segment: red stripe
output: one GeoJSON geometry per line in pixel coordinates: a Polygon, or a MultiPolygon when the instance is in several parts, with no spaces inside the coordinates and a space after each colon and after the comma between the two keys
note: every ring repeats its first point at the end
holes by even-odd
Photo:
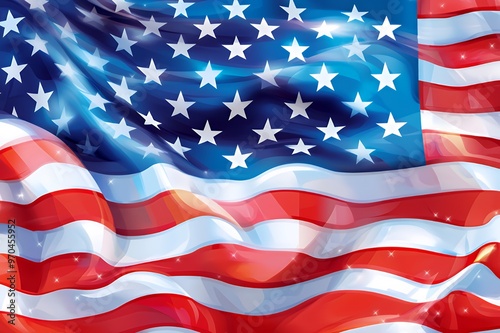
{"type": "MultiPolygon", "coordinates": [[[[141,203],[127,204],[108,203],[100,193],[84,190],[66,190],[51,193],[43,196],[29,205],[21,205],[0,201],[0,223],[7,223],[8,219],[15,218],[17,226],[34,231],[44,231],[56,228],[78,220],[89,220],[101,223],[118,234],[126,236],[137,236],[161,232],[193,218],[204,216],[212,216],[219,217],[243,227],[250,227],[265,220],[282,219],[299,219],[323,227],[333,229],[348,229],[368,225],[374,222],[386,219],[407,218],[430,220],[463,227],[480,226],[485,224],[495,215],[500,199],[500,193],[492,191],[460,191],[409,197],[371,203],[352,203],[313,193],[287,190],[263,193],[251,199],[238,202],[213,201],[184,191],[168,191],[141,203]],[[460,207],[453,204],[457,202],[461,202],[460,207]]],[[[432,150],[428,149],[429,158],[433,157],[432,150]]],[[[434,142],[426,135],[430,143],[426,141],[429,146],[434,142]]]]}
{"type": "Polygon", "coordinates": [[[420,82],[420,95],[421,109],[425,110],[434,111],[466,113],[478,113],[485,112],[500,111],[500,81],[493,81],[483,84],[474,85],[463,87],[450,87],[424,82],[420,82]]]}
{"type": "Polygon", "coordinates": [[[218,202],[237,222],[245,221],[244,227],[251,226],[263,220],[290,218],[305,220],[322,227],[337,229],[348,229],[364,226],[384,219],[405,218],[412,218],[430,220],[461,226],[483,225],[491,220],[492,214],[498,206],[491,201],[478,203],[477,198],[485,196],[496,196],[495,192],[474,191],[452,192],[402,198],[370,203],[353,203],[311,193],[294,191],[275,191],[259,195],[252,199],[236,203],[226,203],[218,202]],[[453,203],[458,201],[471,204],[467,208],[453,207],[453,203]],[[446,219],[453,214],[454,220],[446,219]],[[470,214],[474,214],[474,219],[470,218],[470,214]]]}
{"type": "MultiPolygon", "coordinates": [[[[16,258],[16,265],[19,275],[16,287],[19,292],[34,294],[42,294],[65,288],[94,289],[106,286],[125,274],[141,271],[152,272],[172,276],[200,276],[216,279],[235,285],[256,288],[266,288],[281,287],[313,279],[328,274],[347,269],[373,269],[397,275],[423,284],[437,284],[449,279],[474,262],[481,263],[489,267],[493,273],[500,277],[500,251],[495,250],[499,245],[495,243],[485,245],[467,256],[459,257],[415,249],[401,248],[382,248],[361,250],[330,259],[317,259],[304,254],[286,251],[266,251],[250,249],[242,246],[229,244],[220,244],[204,247],[194,252],[180,257],[124,267],[115,267],[108,264],[96,255],[82,253],[64,254],[39,263],[33,262],[23,258],[16,258]]],[[[7,286],[9,273],[4,271],[0,273],[0,283],[7,286]]],[[[0,255],[0,264],[7,268],[7,255],[0,255]]]]}
{"type": "Polygon", "coordinates": [[[82,220],[89,220],[101,223],[112,230],[115,230],[113,218],[106,201],[101,193],[85,190],[72,189],[47,194],[28,205],[23,205],[0,201],[0,223],[6,223],[10,219],[16,219],[16,226],[35,231],[44,231],[56,228],[75,221],[82,220]]]}
{"type": "MultiPolygon", "coordinates": [[[[424,131],[423,138],[424,142],[426,162],[429,164],[448,162],[463,161],[482,164],[500,168],[500,147],[499,140],[488,138],[456,134],[440,133],[428,131],[424,131]]],[[[496,203],[498,208],[498,201],[496,203]]]]}
{"type": "Polygon", "coordinates": [[[45,164],[58,162],[82,166],[79,160],[65,144],[57,141],[36,140],[19,143],[1,150],[0,153],[0,181],[18,180],[26,177],[45,164]]]}
{"type": "Polygon", "coordinates": [[[475,11],[485,11],[500,10],[500,2],[497,0],[442,0],[438,1],[434,0],[418,0],[418,18],[444,18],[462,14],[475,11]]]}
{"type": "Polygon", "coordinates": [[[481,64],[497,61],[500,59],[500,34],[490,35],[464,42],[456,44],[441,46],[419,45],[419,58],[440,66],[451,68],[462,68],[480,65],[481,64]]]}
{"type": "MultiPolygon", "coordinates": [[[[440,332],[461,333],[494,329],[500,327],[500,308],[485,301],[471,294],[459,291],[451,293],[439,301],[424,303],[410,303],[379,294],[355,291],[344,291],[325,294],[309,300],[291,309],[271,315],[261,316],[249,316],[214,310],[184,296],[159,294],[143,297],[130,302],[110,312],[66,321],[50,321],[32,319],[17,315],[15,331],[21,333],[85,332],[102,333],[114,332],[127,333],[134,333],[148,328],[160,326],[178,326],[204,333],[269,333],[312,332],[318,333],[339,332],[384,322],[412,322],[427,326],[440,332]]],[[[2,314],[0,329],[9,332],[13,327],[8,324],[7,314],[2,314]]],[[[83,303],[80,307],[83,313],[94,313],[99,310],[83,303]]],[[[270,302],[262,308],[269,310],[274,308],[274,303],[270,302]]],[[[276,295],[275,301],[279,303],[281,295],[276,295]]]]}

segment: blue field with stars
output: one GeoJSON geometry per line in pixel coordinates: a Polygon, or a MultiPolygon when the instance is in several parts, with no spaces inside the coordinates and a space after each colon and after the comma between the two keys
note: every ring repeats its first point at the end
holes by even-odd
{"type": "Polygon", "coordinates": [[[150,1],[98,0],[92,1],[22,0],[1,2],[0,7],[0,109],[42,127],[56,135],[71,147],[89,170],[114,174],[128,174],[143,170],[156,163],[172,164],[188,174],[209,178],[248,179],[276,166],[293,163],[312,164],[335,171],[360,172],[406,168],[425,164],[418,92],[418,73],[416,1],[407,1],[397,6],[391,1],[351,1],[335,2],[295,0],[269,1],[182,1],[150,1]]]}

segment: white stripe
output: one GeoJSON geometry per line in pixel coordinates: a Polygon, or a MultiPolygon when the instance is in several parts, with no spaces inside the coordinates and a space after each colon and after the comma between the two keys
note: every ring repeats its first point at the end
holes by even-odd
{"type": "MultiPolygon", "coordinates": [[[[98,256],[111,265],[118,266],[126,266],[182,256],[204,247],[216,244],[235,244],[258,250],[301,252],[316,258],[332,258],[358,250],[388,247],[396,247],[418,249],[455,256],[468,255],[483,245],[500,241],[500,216],[495,216],[488,224],[478,227],[458,227],[432,221],[405,219],[386,220],[361,227],[345,230],[334,230],[295,220],[269,220],[244,229],[218,218],[208,217],[200,217],[189,220],[165,231],[145,236],[120,236],[101,224],[90,221],[78,221],[47,231],[34,232],[18,227],[16,233],[18,256],[37,262],[43,261],[58,255],[70,253],[90,253],[98,256]]],[[[0,224],[0,244],[7,244],[7,224],[0,224]]],[[[6,254],[8,249],[5,245],[0,252],[6,254]]]]}
{"type": "MultiPolygon", "coordinates": [[[[261,289],[231,285],[214,279],[195,276],[169,276],[148,272],[137,272],[126,274],[105,287],[92,290],[63,289],[37,296],[16,292],[16,314],[43,320],[67,320],[92,316],[113,310],[120,306],[137,298],[158,294],[169,294],[186,296],[203,305],[217,310],[250,315],[269,315],[290,309],[314,297],[333,291],[357,291],[377,293],[411,303],[423,303],[436,301],[455,291],[465,291],[493,305],[500,305],[500,281],[486,266],[479,264],[472,264],[449,279],[439,284],[430,285],[418,283],[389,273],[367,269],[350,269],[326,275],[313,280],[282,287],[261,289]]],[[[0,299],[4,299],[2,308],[5,309],[9,301],[7,286],[0,285],[0,299]]]]}
{"type": "Polygon", "coordinates": [[[139,333],[197,333],[197,332],[192,330],[178,327],[157,327],[148,329],[137,332],[139,333]]]}
{"type": "Polygon", "coordinates": [[[430,130],[442,132],[492,138],[500,140],[500,112],[496,112],[475,114],[462,114],[441,112],[423,111],[421,112],[422,126],[422,130],[430,130]]]}
{"type": "Polygon", "coordinates": [[[167,190],[184,190],[217,200],[230,201],[238,201],[251,198],[259,194],[274,190],[298,190],[316,193],[352,202],[365,203],[419,195],[433,194],[443,192],[466,190],[500,190],[500,170],[484,165],[458,162],[438,164],[408,169],[366,173],[349,173],[335,172],[312,165],[302,164],[291,164],[275,167],[250,180],[239,181],[220,179],[203,179],[187,175],[167,164],[156,164],[139,174],[120,176],[112,176],[92,173],[107,200],[120,203],[140,202],[167,190]]]}
{"type": "MultiPolygon", "coordinates": [[[[419,80],[425,82],[447,86],[458,87],[462,87],[467,86],[500,80],[500,61],[492,62],[470,67],[458,68],[457,69],[444,67],[419,59],[419,80]]],[[[452,103],[456,101],[449,101],[452,103]]]]}
{"type": "Polygon", "coordinates": [[[108,201],[123,203],[131,203],[143,201],[167,190],[185,190],[213,199],[227,201],[236,201],[248,199],[262,193],[274,190],[298,190],[316,193],[352,202],[362,203],[454,191],[471,190],[500,190],[500,169],[483,165],[463,162],[438,164],[408,169],[366,173],[348,173],[334,172],[311,165],[291,164],[276,167],[250,180],[238,181],[219,179],[203,179],[187,175],[167,164],[156,164],[141,173],[118,176],[92,174],[99,187],[86,170],[78,166],[58,163],[46,164],[21,181],[0,181],[0,200],[22,204],[28,204],[45,194],[61,190],[76,189],[86,189],[98,192],[102,191],[108,201]]]}
{"type": "Polygon", "coordinates": [[[28,204],[34,201],[40,197],[48,193],[70,189],[85,189],[100,192],[99,188],[89,172],[85,169],[79,166],[69,164],[57,163],[50,163],[42,166],[25,178],[20,181],[0,181],[0,201],[11,202],[22,204],[28,204]]]}
{"type": "Polygon", "coordinates": [[[17,119],[4,118],[0,118],[0,149],[3,149],[17,143],[30,140],[33,138],[40,138],[49,136],[49,133],[43,133],[42,130],[36,128],[36,127],[25,122],[17,119]]]}
{"type": "Polygon", "coordinates": [[[429,45],[448,45],[462,42],[487,35],[500,33],[500,11],[477,11],[447,18],[427,18],[418,20],[418,39],[420,44],[429,45]]]}
{"type": "Polygon", "coordinates": [[[408,322],[395,322],[393,323],[381,323],[383,324],[372,325],[345,331],[342,332],[346,333],[440,333],[435,330],[425,326],[419,324],[408,322]]]}

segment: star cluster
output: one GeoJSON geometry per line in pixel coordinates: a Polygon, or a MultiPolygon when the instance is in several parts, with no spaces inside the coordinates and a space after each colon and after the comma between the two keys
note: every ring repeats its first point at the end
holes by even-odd
{"type": "Polygon", "coordinates": [[[341,4],[326,4],[322,1],[285,0],[276,2],[227,0],[223,1],[199,1],[169,0],[161,2],[113,0],[61,2],[46,0],[22,0],[18,6],[0,7],[0,26],[2,53],[0,60],[0,108],[47,129],[65,141],[91,169],[120,173],[142,170],[154,163],[171,163],[189,173],[205,177],[248,178],[282,163],[311,163],[334,170],[352,172],[403,168],[424,164],[418,100],[415,2],[411,1],[398,13],[385,14],[387,1],[346,1],[341,4]]]}

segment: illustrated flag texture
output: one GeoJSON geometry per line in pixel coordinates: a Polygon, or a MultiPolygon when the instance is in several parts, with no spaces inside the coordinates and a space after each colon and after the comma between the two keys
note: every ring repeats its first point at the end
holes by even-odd
{"type": "Polygon", "coordinates": [[[500,0],[491,0],[61,0],[1,0],[0,9],[0,332],[72,333],[127,332],[168,333],[477,332],[500,330],[500,170],[500,0]]]}

